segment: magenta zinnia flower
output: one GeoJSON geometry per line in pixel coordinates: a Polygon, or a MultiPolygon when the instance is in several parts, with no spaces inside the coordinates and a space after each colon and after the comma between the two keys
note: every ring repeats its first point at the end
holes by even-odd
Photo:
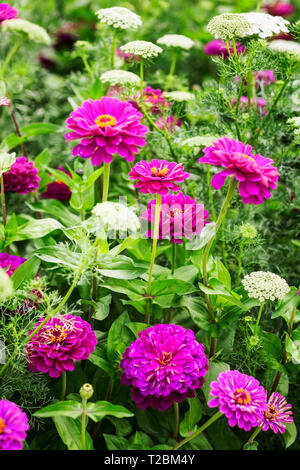
{"type": "MultiPolygon", "coordinates": [[[[59,180],[57,180],[57,181],[49,183],[47,186],[47,190],[40,194],[41,199],[55,199],[63,201],[69,200],[71,197],[72,193],[67,185],[63,181],[59,180]]],[[[71,173],[65,170],[60,166],[56,169],[65,173],[71,177],[72,179],[72,177],[71,173]]]]}
{"type": "Polygon", "coordinates": [[[10,106],[11,102],[10,103],[10,99],[8,99],[8,98],[4,96],[0,96],[0,106],[10,106]]]}
{"type": "Polygon", "coordinates": [[[287,403],[286,399],[278,393],[274,392],[270,397],[267,404],[267,410],[263,412],[263,417],[262,422],[258,425],[263,426],[261,430],[266,431],[270,428],[277,435],[278,431],[283,434],[286,429],[285,423],[289,423],[293,422],[292,412],[291,409],[291,405],[287,403]]]}
{"type": "Polygon", "coordinates": [[[39,187],[40,179],[38,175],[38,169],[34,165],[34,161],[28,161],[26,157],[22,156],[17,158],[15,162],[11,166],[9,171],[3,174],[4,186],[4,191],[9,193],[9,191],[18,193],[24,195],[28,194],[30,192],[35,192],[38,187],[39,187]]]}
{"type": "Polygon", "coordinates": [[[11,277],[15,270],[22,264],[27,260],[21,257],[13,255],[11,255],[7,253],[0,253],[0,268],[4,269],[9,277],[11,277]]]}
{"type": "MultiPolygon", "coordinates": [[[[255,79],[255,83],[256,87],[264,86],[268,86],[271,83],[276,81],[276,77],[273,70],[272,69],[268,70],[253,71],[253,75],[255,79]]],[[[240,83],[242,79],[238,76],[235,77],[235,82],[240,83]]],[[[244,85],[247,86],[247,80],[245,80],[244,85]]],[[[236,99],[235,102],[236,104],[236,99]]],[[[264,105],[266,104],[265,102],[264,105]]]]}
{"type": "Polygon", "coordinates": [[[140,119],[144,116],[139,112],[128,102],[123,102],[118,99],[104,96],[99,100],[89,99],[74,111],[70,115],[66,122],[68,128],[72,129],[73,132],[65,134],[66,141],[80,139],[80,143],[73,148],[72,153],[75,156],[79,155],[83,158],[91,158],[92,165],[99,165],[103,162],[110,163],[114,154],[118,154],[129,162],[134,161],[134,154],[139,152],[138,147],[144,147],[146,143],[144,136],[148,132],[148,128],[140,123],[140,119]]]}
{"type": "MultiPolygon", "coordinates": [[[[143,102],[146,106],[150,108],[152,112],[157,113],[161,112],[162,109],[167,103],[162,91],[162,90],[158,89],[154,89],[149,86],[147,86],[143,91],[143,102]]],[[[138,100],[140,95],[138,92],[138,100]]]]}
{"type": "Polygon", "coordinates": [[[116,55],[121,58],[122,58],[127,62],[140,62],[141,58],[140,56],[137,56],[131,53],[127,53],[123,51],[119,48],[117,48],[116,51],[116,55]]]}
{"type": "MultiPolygon", "coordinates": [[[[265,109],[266,105],[266,101],[262,98],[256,97],[255,104],[256,102],[256,108],[258,112],[259,113],[264,116],[269,112],[265,109]]],[[[240,107],[241,111],[246,112],[248,111],[248,101],[249,103],[248,97],[244,96],[240,96],[240,107]]],[[[253,98],[252,97],[250,100],[250,105],[253,110],[254,102],[253,98]]],[[[235,98],[232,99],[232,103],[235,107],[238,100],[235,98]]]]}
{"type": "Polygon", "coordinates": [[[264,198],[269,199],[271,195],[270,189],[276,189],[279,174],[277,168],[273,166],[274,161],[259,154],[255,155],[251,153],[252,148],[249,144],[245,145],[241,142],[223,137],[204,149],[205,156],[199,159],[200,163],[224,167],[226,169],[213,176],[211,183],[212,187],[217,190],[223,186],[227,177],[233,175],[235,179],[239,182],[239,192],[244,203],[262,204],[264,198]]]}
{"type": "Polygon", "coordinates": [[[26,438],[26,432],[28,431],[29,427],[27,415],[14,403],[4,399],[0,400],[0,450],[21,450],[23,446],[23,442],[26,438]]]}
{"type": "Polygon", "coordinates": [[[210,393],[214,398],[207,403],[210,408],[219,406],[219,411],[227,416],[229,425],[233,427],[237,424],[239,428],[249,431],[253,427],[257,427],[262,419],[263,413],[267,408],[267,391],[260,385],[259,381],[252,377],[235,370],[227,370],[219,374],[217,381],[213,381],[210,385],[211,389],[210,393]]]}
{"type": "Polygon", "coordinates": [[[262,6],[266,11],[268,13],[274,16],[279,16],[286,17],[292,15],[295,9],[294,6],[287,2],[282,2],[280,1],[274,4],[266,5],[262,6]]]}
{"type": "MultiPolygon", "coordinates": [[[[192,199],[181,192],[177,194],[172,194],[170,193],[162,196],[162,203],[160,217],[158,238],[161,239],[170,237],[170,242],[173,243],[181,244],[183,238],[187,238],[191,239],[193,235],[201,233],[203,228],[209,221],[204,219],[208,219],[209,215],[202,204],[197,204],[196,199],[192,199]]],[[[142,218],[147,220],[154,224],[155,218],[155,213],[156,199],[149,201],[147,210],[142,216],[142,218]]],[[[153,230],[149,230],[145,233],[148,238],[153,237],[153,230]]]]}
{"type": "MultiPolygon", "coordinates": [[[[27,344],[24,352],[27,359],[29,369],[33,372],[38,372],[49,373],[50,377],[58,377],[64,372],[74,370],[74,361],[78,361],[88,359],[89,355],[94,351],[97,343],[97,339],[89,323],[83,320],[78,316],[74,316],[69,314],[50,318],[27,344]]],[[[40,319],[35,328],[42,323],[45,319],[40,319]]]]}
{"type": "Polygon", "coordinates": [[[180,186],[176,183],[180,183],[191,175],[183,171],[182,164],[178,164],[175,162],[169,162],[165,160],[160,160],[154,159],[149,162],[144,160],[137,163],[131,170],[129,174],[129,178],[139,181],[134,186],[139,189],[143,193],[149,193],[153,194],[158,193],[162,195],[167,194],[169,190],[174,191],[180,191],[180,186]]]}
{"type": "Polygon", "coordinates": [[[18,14],[18,11],[9,4],[7,3],[0,3],[0,24],[4,21],[16,18],[18,14]]]}
{"type": "Polygon", "coordinates": [[[120,365],[124,372],[120,379],[123,384],[132,386],[132,396],[137,406],[144,409],[150,406],[164,412],[172,406],[173,401],[180,402],[189,397],[195,397],[195,390],[203,386],[204,380],[208,367],[208,362],[204,352],[204,346],[196,341],[193,331],[185,329],[179,325],[169,324],[157,324],[138,333],[138,339],[134,341],[124,353],[120,365]]]}
{"type": "Polygon", "coordinates": [[[163,130],[165,126],[169,132],[173,132],[174,131],[176,127],[180,127],[182,126],[182,122],[175,116],[174,115],[170,115],[164,120],[163,116],[160,117],[155,123],[158,128],[163,130]]]}
{"type": "MultiPolygon", "coordinates": [[[[204,50],[204,54],[212,56],[223,56],[224,59],[229,57],[229,53],[226,44],[222,42],[222,41],[218,39],[214,39],[205,45],[204,50]]],[[[246,52],[246,47],[240,43],[238,41],[236,44],[237,53],[240,54],[246,52]]],[[[229,49],[231,54],[235,53],[234,52],[232,47],[230,45],[229,49]]]]}

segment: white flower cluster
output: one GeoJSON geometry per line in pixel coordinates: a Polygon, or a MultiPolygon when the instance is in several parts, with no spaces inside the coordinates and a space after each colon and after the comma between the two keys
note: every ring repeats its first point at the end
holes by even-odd
{"type": "Polygon", "coordinates": [[[293,55],[295,59],[295,60],[299,61],[300,59],[300,44],[294,41],[281,40],[279,39],[271,42],[270,41],[269,48],[273,51],[278,52],[289,53],[293,55]]]}
{"type": "Polygon", "coordinates": [[[117,69],[113,69],[115,70],[110,70],[103,73],[100,77],[101,82],[107,83],[107,82],[114,86],[119,85],[123,85],[138,86],[140,83],[140,77],[137,75],[131,72],[126,71],[117,69]]]}
{"type": "Polygon", "coordinates": [[[251,26],[249,22],[240,14],[228,13],[224,13],[217,16],[213,17],[210,21],[207,26],[207,30],[217,39],[229,40],[237,37],[239,38],[247,36],[251,33],[251,26]]]}
{"type": "Polygon", "coordinates": [[[114,27],[115,28],[119,28],[124,30],[127,29],[136,29],[143,24],[140,16],[134,13],[127,8],[119,7],[113,7],[97,10],[96,14],[100,20],[100,22],[114,27]]]}
{"type": "Polygon", "coordinates": [[[23,19],[11,19],[2,22],[1,26],[4,31],[15,31],[20,32],[26,34],[29,39],[31,40],[49,45],[51,41],[50,37],[45,29],[40,26],[23,19]]]}
{"type": "Polygon", "coordinates": [[[251,33],[247,35],[257,35],[262,38],[268,38],[281,33],[289,33],[288,25],[290,24],[289,21],[279,16],[273,16],[266,13],[252,12],[249,13],[243,13],[242,16],[250,23],[251,29],[251,33]]]}
{"type": "Polygon", "coordinates": [[[3,269],[0,268],[0,300],[4,300],[8,297],[12,295],[13,291],[13,284],[10,278],[3,269]]]}
{"type": "Polygon", "coordinates": [[[162,51],[160,47],[156,45],[151,42],[143,41],[144,40],[139,40],[137,41],[133,41],[126,44],[120,47],[120,48],[123,52],[132,54],[139,57],[146,59],[150,59],[158,56],[162,51]]]}
{"type": "Polygon", "coordinates": [[[128,208],[124,204],[111,202],[107,201],[108,202],[99,203],[92,209],[92,214],[98,218],[101,225],[101,230],[109,231],[124,232],[130,231],[131,232],[136,232],[140,227],[140,222],[138,218],[134,212],[128,208]]]}
{"type": "Polygon", "coordinates": [[[285,280],[279,276],[271,272],[257,271],[245,276],[245,278],[241,281],[244,287],[247,292],[249,297],[259,299],[260,303],[268,299],[271,300],[281,299],[289,292],[290,288],[285,280]]]}
{"type": "Polygon", "coordinates": [[[300,133],[300,116],[295,116],[293,117],[288,119],[287,122],[294,130],[294,134],[297,135],[299,135],[300,133]]]}
{"type": "Polygon", "coordinates": [[[164,46],[170,47],[174,47],[183,49],[187,50],[191,49],[194,45],[195,44],[193,40],[192,40],[188,37],[183,35],[173,34],[166,34],[157,40],[157,44],[166,45],[164,46]]]}
{"type": "Polygon", "coordinates": [[[194,94],[189,92],[183,91],[175,91],[171,92],[164,92],[163,94],[165,97],[171,101],[180,102],[196,100],[194,94]]]}
{"type": "Polygon", "coordinates": [[[182,145],[186,145],[190,147],[204,147],[212,145],[218,138],[219,137],[208,135],[205,135],[201,136],[197,136],[191,137],[182,141],[182,145]]]}

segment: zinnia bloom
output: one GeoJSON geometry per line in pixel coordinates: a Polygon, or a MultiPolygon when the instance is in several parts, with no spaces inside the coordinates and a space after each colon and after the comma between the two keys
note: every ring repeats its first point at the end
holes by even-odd
{"type": "MultiPolygon", "coordinates": [[[[147,86],[143,91],[143,102],[146,106],[150,108],[152,112],[157,113],[161,112],[162,106],[163,108],[166,104],[166,99],[164,98],[162,90],[158,89],[154,89],[149,86],[147,86]]],[[[139,98],[140,94],[138,92],[138,100],[139,98]]]]}
{"type": "MultiPolygon", "coordinates": [[[[69,200],[71,197],[72,193],[67,185],[63,181],[59,180],[55,181],[57,182],[52,182],[47,185],[47,190],[40,194],[41,199],[55,199],[63,201],[69,200]]],[[[71,173],[66,171],[60,165],[57,169],[67,174],[71,177],[72,177],[71,173]]]]}
{"type": "Polygon", "coordinates": [[[249,431],[253,427],[257,427],[262,419],[264,410],[267,410],[267,391],[260,385],[259,381],[252,377],[235,370],[227,370],[219,374],[218,379],[210,384],[211,388],[210,394],[215,398],[208,402],[208,407],[219,407],[219,411],[227,416],[229,425],[233,427],[237,424],[239,428],[249,431]]]}
{"type": "Polygon", "coordinates": [[[292,423],[293,421],[292,413],[291,409],[291,405],[287,403],[286,399],[278,393],[274,392],[270,397],[267,404],[268,406],[267,410],[263,412],[263,419],[261,424],[260,422],[260,426],[263,425],[262,430],[266,431],[270,428],[273,432],[277,434],[278,430],[282,435],[285,431],[286,427],[284,423],[292,423]]]}
{"type": "Polygon", "coordinates": [[[223,167],[226,169],[213,176],[211,183],[214,189],[220,189],[224,184],[227,177],[233,175],[239,183],[239,192],[244,203],[262,204],[264,198],[269,199],[271,195],[270,189],[276,189],[279,174],[277,168],[273,166],[273,160],[266,158],[259,154],[255,155],[251,153],[252,147],[249,145],[245,145],[241,142],[224,137],[215,141],[212,146],[206,147],[203,151],[206,155],[198,160],[201,163],[223,167]]]}
{"type": "Polygon", "coordinates": [[[39,187],[40,179],[38,175],[38,169],[34,165],[34,161],[28,161],[26,157],[22,156],[17,158],[15,162],[11,166],[9,171],[3,174],[4,186],[4,191],[9,193],[9,191],[18,193],[24,195],[28,194],[30,192],[34,192],[39,187]]]}
{"type": "Polygon", "coordinates": [[[177,185],[190,176],[190,174],[183,171],[182,165],[175,162],[169,162],[165,160],[160,160],[154,159],[150,162],[143,160],[137,163],[131,170],[128,178],[139,181],[134,186],[139,189],[143,194],[149,193],[153,194],[158,193],[162,195],[167,194],[169,190],[174,191],[179,191],[181,186],[177,185]]]}
{"type": "MultiPolygon", "coordinates": [[[[158,238],[160,239],[170,237],[170,242],[180,244],[182,243],[182,238],[187,238],[191,239],[193,235],[201,233],[204,226],[210,221],[206,220],[209,216],[209,215],[202,204],[197,204],[196,199],[192,199],[181,192],[177,194],[169,194],[162,196],[162,203],[160,216],[159,231],[158,238]]],[[[154,224],[155,218],[155,211],[156,199],[149,201],[147,210],[142,216],[142,218],[147,220],[154,224]]],[[[153,230],[148,230],[145,235],[149,238],[153,236],[153,230]]]]}
{"type": "Polygon", "coordinates": [[[295,9],[293,5],[289,3],[280,1],[274,4],[264,5],[263,7],[266,11],[268,13],[274,16],[288,17],[288,16],[292,15],[295,9]]]}
{"type": "Polygon", "coordinates": [[[7,3],[0,3],[0,25],[3,21],[12,19],[17,17],[18,13],[18,11],[9,4],[7,3]]]}
{"type": "MultiPolygon", "coordinates": [[[[253,71],[253,75],[255,79],[255,83],[256,87],[263,85],[263,86],[267,86],[276,81],[276,77],[273,70],[271,69],[269,70],[265,70],[253,71]]],[[[238,76],[235,77],[235,82],[240,83],[242,79],[238,76]]],[[[247,86],[247,80],[245,80],[244,85],[247,86]]]]}
{"type": "Polygon", "coordinates": [[[15,270],[22,264],[26,261],[26,259],[18,256],[7,254],[9,253],[0,253],[0,268],[4,269],[9,277],[11,277],[15,270]]]}
{"type": "Polygon", "coordinates": [[[133,55],[132,53],[127,53],[123,51],[119,48],[117,48],[116,51],[116,55],[121,58],[123,59],[127,62],[140,62],[141,58],[138,56],[133,55]]]}
{"type": "Polygon", "coordinates": [[[178,120],[176,116],[170,115],[165,119],[165,123],[162,115],[155,123],[158,128],[163,129],[164,129],[165,126],[166,128],[169,132],[173,132],[174,131],[176,127],[181,127],[182,125],[181,121],[179,119],[178,120]]]}
{"type": "MultiPolygon", "coordinates": [[[[218,39],[214,39],[206,44],[204,48],[204,54],[211,56],[221,56],[225,59],[229,58],[229,53],[226,45],[223,41],[218,39]]],[[[242,54],[242,53],[246,52],[246,47],[238,41],[236,44],[236,49],[238,54],[242,54]]],[[[232,47],[230,45],[229,49],[231,54],[235,53],[234,52],[232,47]]]]}
{"type": "Polygon", "coordinates": [[[89,99],[74,111],[70,115],[66,122],[68,128],[72,129],[73,132],[65,134],[66,141],[80,139],[81,143],[73,148],[72,153],[75,156],[79,155],[83,158],[91,158],[92,165],[100,165],[103,161],[107,163],[111,162],[114,154],[118,154],[129,162],[134,161],[134,154],[138,152],[138,147],[144,147],[146,143],[144,136],[148,132],[148,128],[140,123],[140,119],[144,116],[139,112],[128,102],[123,102],[116,98],[106,97],[102,97],[101,100],[95,100],[89,99]]]}
{"type": "MultiPolygon", "coordinates": [[[[95,349],[97,342],[96,336],[89,323],[76,316],[69,314],[50,318],[45,324],[33,337],[26,345],[24,352],[28,362],[28,367],[34,373],[38,372],[49,373],[50,377],[58,377],[64,372],[74,370],[74,361],[86,360],[95,349]]],[[[42,323],[45,319],[40,319],[35,328],[42,323]]]]}
{"type": "MultiPolygon", "coordinates": [[[[269,111],[265,110],[266,102],[263,98],[256,97],[256,98],[255,102],[257,111],[263,116],[267,114],[268,112],[269,111]]],[[[241,111],[246,112],[248,111],[248,101],[249,103],[248,97],[244,96],[240,96],[240,107],[241,111]]],[[[252,97],[250,100],[250,105],[252,109],[254,105],[254,101],[252,97]]],[[[235,106],[237,102],[237,98],[233,98],[235,99],[232,99],[232,104],[235,106]]]]}
{"type": "Polygon", "coordinates": [[[138,407],[144,409],[150,406],[164,412],[172,406],[173,401],[178,402],[195,396],[195,390],[203,386],[208,367],[208,362],[204,352],[204,346],[196,341],[193,331],[185,329],[179,325],[167,324],[157,324],[138,333],[138,339],[134,341],[124,353],[120,365],[124,372],[120,379],[123,384],[132,386],[132,397],[138,407]]]}
{"type": "Polygon", "coordinates": [[[28,431],[29,427],[27,415],[14,403],[4,399],[0,400],[0,450],[21,450],[23,446],[23,442],[26,438],[26,432],[28,431]]]}

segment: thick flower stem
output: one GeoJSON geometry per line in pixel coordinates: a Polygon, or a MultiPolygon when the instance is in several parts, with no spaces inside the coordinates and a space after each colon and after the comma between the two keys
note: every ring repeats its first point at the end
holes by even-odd
{"type": "Polygon", "coordinates": [[[104,165],[103,182],[103,193],[102,202],[106,202],[108,198],[109,183],[110,175],[110,163],[105,163],[104,161],[104,165]]]}
{"type": "Polygon", "coordinates": [[[156,131],[164,136],[170,149],[171,154],[173,158],[176,158],[176,155],[174,151],[170,137],[168,131],[164,124],[164,128],[163,130],[158,127],[152,119],[148,112],[146,111],[141,102],[140,106],[145,117],[148,121],[149,123],[156,131]]]}
{"type": "Polygon", "coordinates": [[[246,442],[242,446],[242,450],[244,450],[245,446],[249,443],[253,442],[262,429],[262,427],[257,427],[246,442]]]}
{"type": "Polygon", "coordinates": [[[82,449],[80,450],[86,450],[86,410],[87,400],[83,398],[82,401],[82,407],[81,424],[81,443],[82,449]]]}
{"type": "Polygon", "coordinates": [[[261,318],[264,302],[261,302],[259,310],[257,319],[255,327],[254,334],[256,336],[258,332],[259,323],[261,318]]]}
{"type": "Polygon", "coordinates": [[[237,280],[237,285],[241,284],[240,283],[241,274],[242,268],[242,261],[244,245],[244,241],[242,240],[241,239],[240,246],[238,261],[238,265],[237,280]]]}
{"type": "Polygon", "coordinates": [[[2,209],[3,223],[4,227],[5,227],[7,223],[6,208],[5,196],[4,187],[3,173],[2,172],[0,177],[1,183],[1,197],[2,209]]]}
{"type": "Polygon", "coordinates": [[[216,215],[214,205],[212,190],[211,183],[210,165],[207,165],[207,178],[208,194],[212,216],[214,221],[216,221],[216,215]]]}
{"type": "Polygon", "coordinates": [[[172,57],[171,68],[170,66],[169,76],[172,77],[174,75],[176,66],[177,58],[177,51],[174,51],[172,57]]]}
{"type": "Polygon", "coordinates": [[[145,322],[149,324],[150,316],[150,304],[151,286],[154,263],[156,255],[157,242],[159,233],[160,214],[162,197],[158,192],[156,196],[155,213],[155,217],[153,235],[152,253],[151,257],[148,282],[147,290],[146,311],[145,322]]]}
{"type": "Polygon", "coordinates": [[[66,389],[66,385],[67,381],[66,372],[63,372],[62,375],[61,380],[62,378],[61,391],[61,396],[60,400],[63,401],[65,400],[66,389]]]}
{"type": "Polygon", "coordinates": [[[179,425],[179,405],[178,403],[174,401],[174,427],[173,436],[176,441],[178,437],[179,425]]]}
{"type": "Polygon", "coordinates": [[[95,81],[95,77],[93,72],[90,66],[85,53],[83,52],[81,56],[82,61],[86,70],[90,77],[93,83],[95,81]]]}
{"type": "Polygon", "coordinates": [[[181,442],[174,447],[173,448],[172,450],[177,450],[188,442],[193,439],[199,435],[205,430],[213,423],[222,416],[222,413],[219,411],[213,415],[209,420],[194,433],[190,436],[181,441],[181,442]]]}
{"type": "Polygon", "coordinates": [[[176,266],[176,250],[177,252],[176,247],[177,245],[174,241],[174,244],[172,246],[172,266],[171,271],[172,275],[174,274],[176,266]]]}
{"type": "Polygon", "coordinates": [[[143,103],[143,94],[144,76],[143,60],[141,57],[140,64],[140,105],[144,104],[143,103]]]}
{"type": "Polygon", "coordinates": [[[112,48],[111,55],[111,66],[112,70],[114,68],[115,60],[116,45],[117,41],[117,31],[115,30],[113,34],[112,48]]]}

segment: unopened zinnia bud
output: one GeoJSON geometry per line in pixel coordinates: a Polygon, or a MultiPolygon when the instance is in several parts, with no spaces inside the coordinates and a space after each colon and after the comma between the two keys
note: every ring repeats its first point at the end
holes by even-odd
{"type": "Polygon", "coordinates": [[[87,400],[93,396],[94,390],[91,384],[85,383],[80,389],[80,395],[83,399],[87,400]]]}

